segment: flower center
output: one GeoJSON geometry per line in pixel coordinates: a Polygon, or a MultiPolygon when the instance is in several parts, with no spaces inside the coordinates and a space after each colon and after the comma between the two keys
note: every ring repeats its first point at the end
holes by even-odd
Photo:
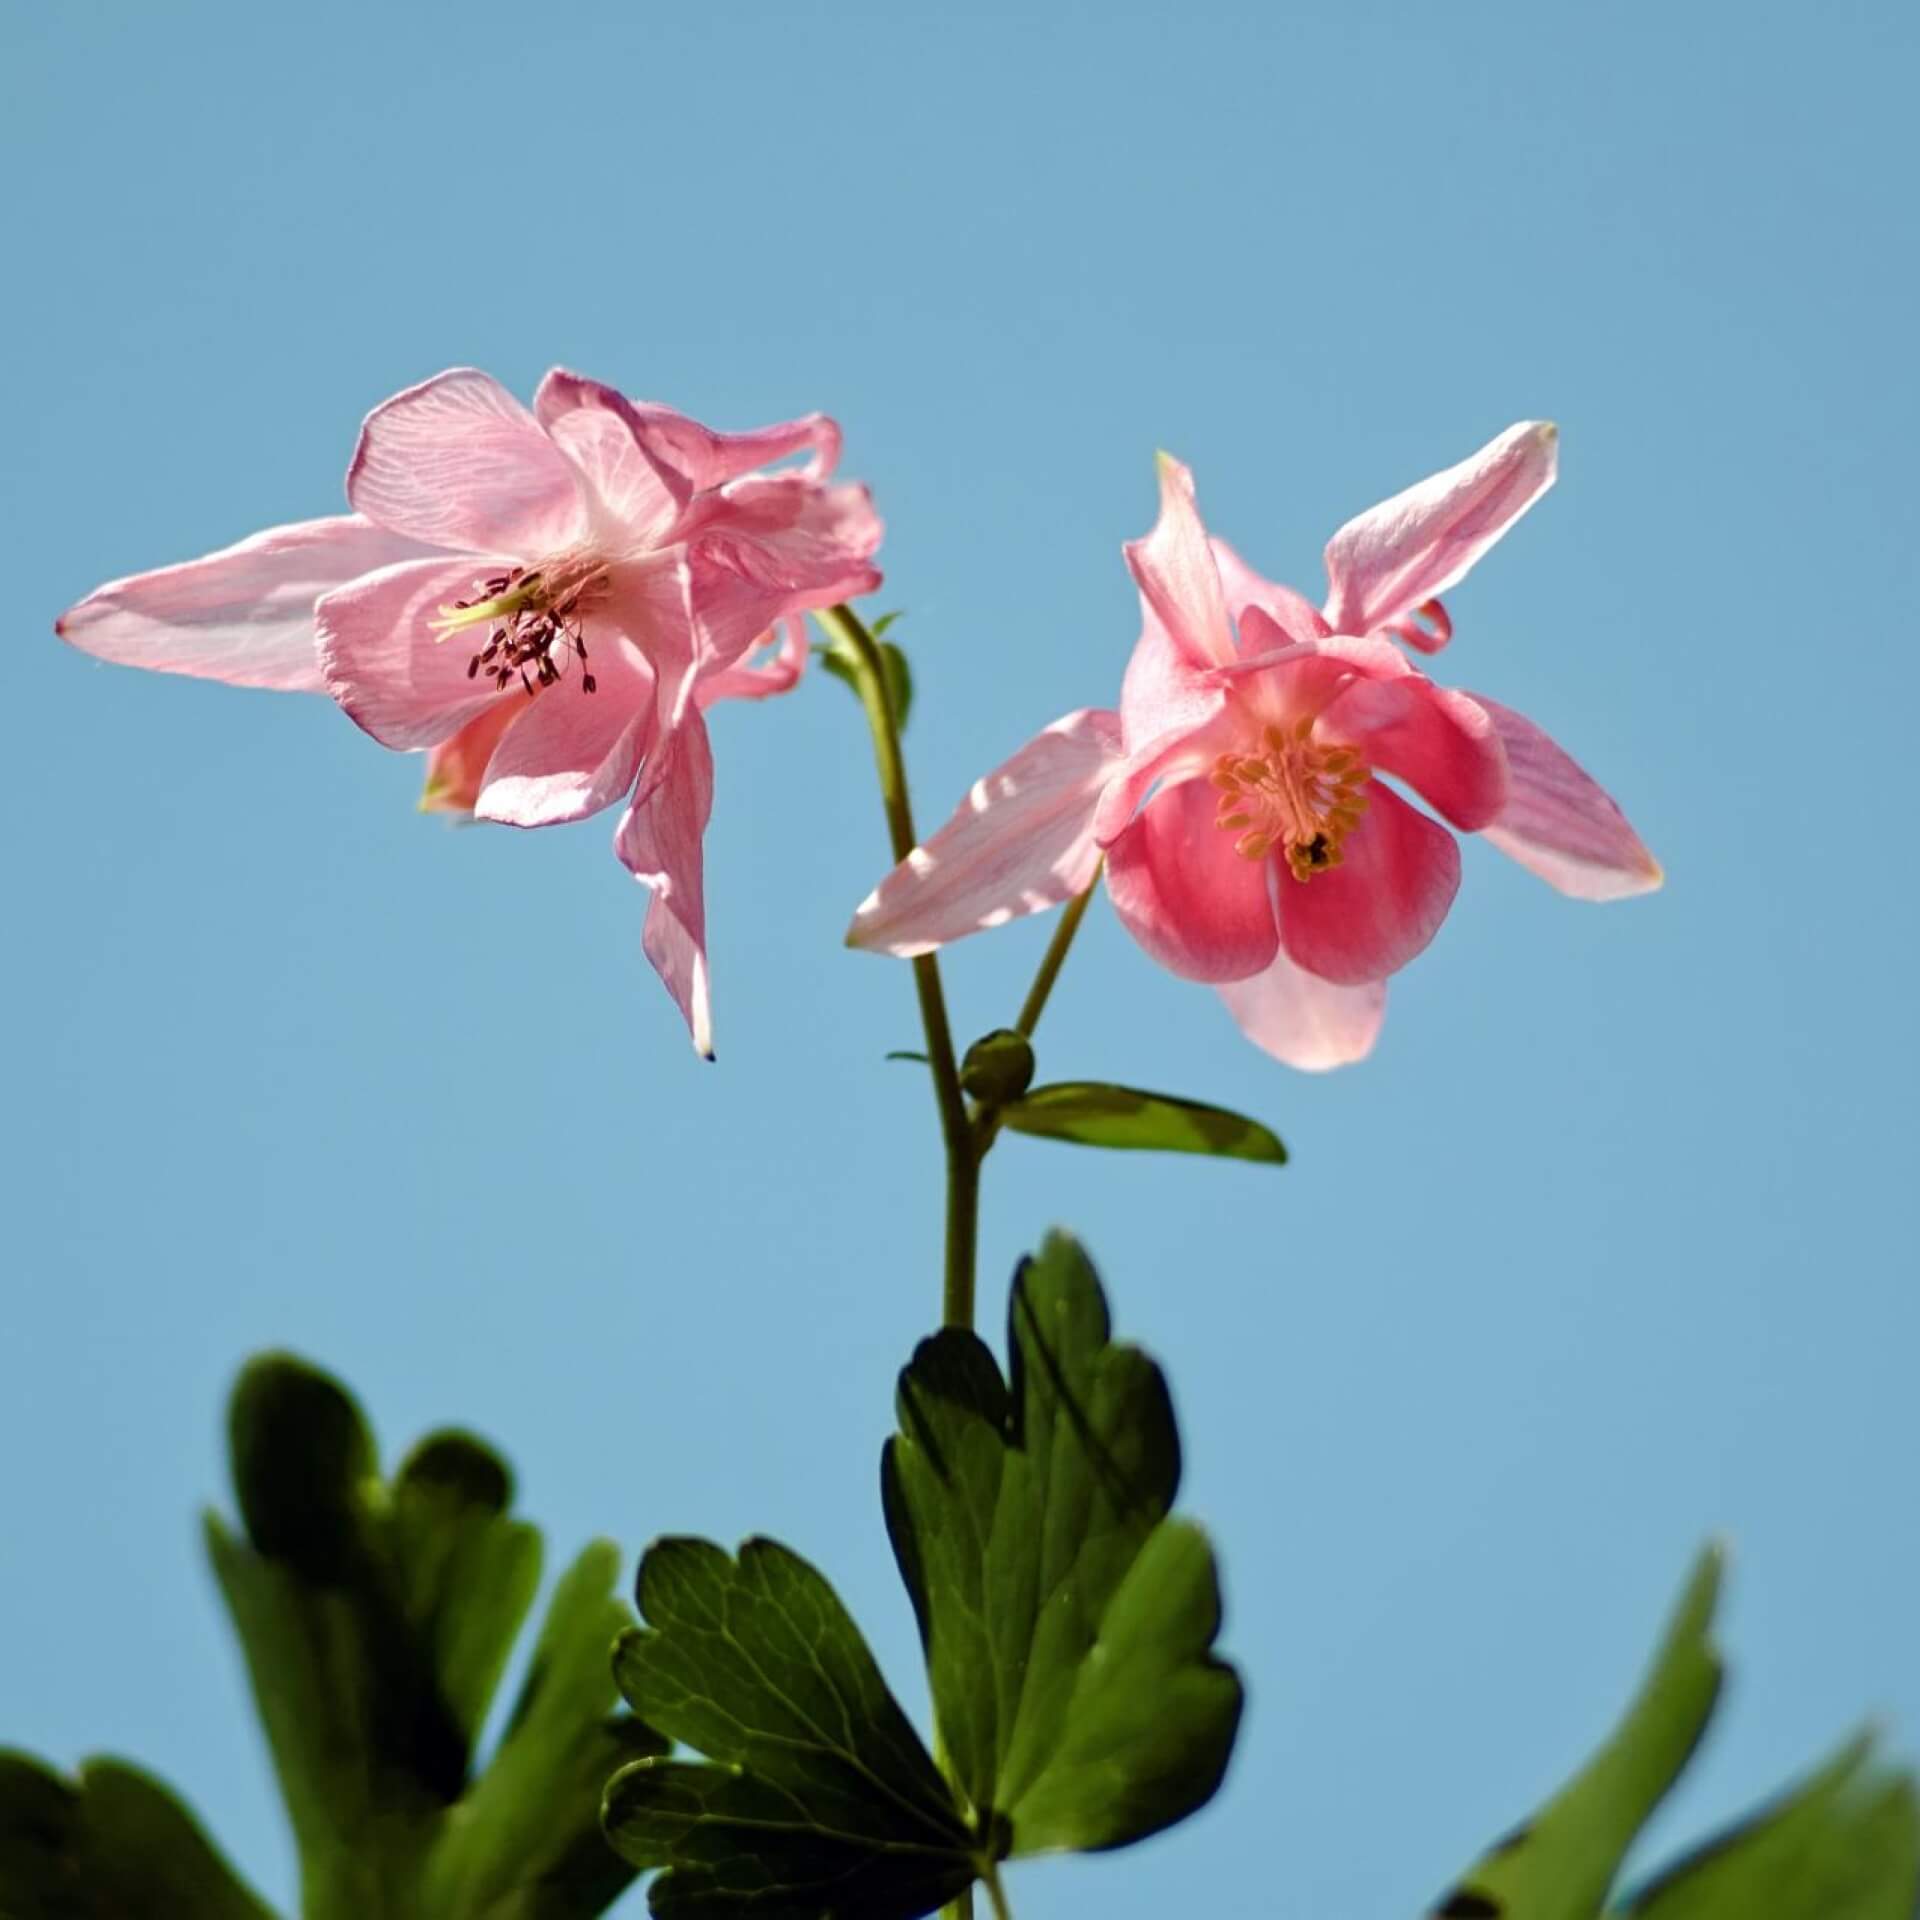
{"type": "Polygon", "coordinates": [[[431,623],[436,643],[457,631],[485,625],[488,640],[470,659],[467,671],[470,680],[485,674],[500,692],[518,677],[528,695],[558,682],[572,656],[581,663],[581,691],[592,695],[597,683],[590,669],[584,625],[585,603],[603,575],[599,567],[563,566],[548,568],[520,568],[473,581],[473,596],[442,607],[431,623]]]}
{"type": "Polygon", "coordinates": [[[1220,754],[1209,777],[1221,795],[1215,825],[1238,834],[1234,851],[1251,860],[1263,860],[1276,847],[1283,848],[1288,868],[1300,882],[1342,863],[1341,845],[1365,812],[1370,769],[1350,747],[1314,742],[1312,717],[1287,728],[1270,724],[1261,732],[1258,752],[1220,754]]]}

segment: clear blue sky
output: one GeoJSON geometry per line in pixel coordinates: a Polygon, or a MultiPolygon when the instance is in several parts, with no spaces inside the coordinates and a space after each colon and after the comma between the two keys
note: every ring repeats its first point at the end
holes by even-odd
{"type": "MultiPolygon", "coordinates": [[[[1157,445],[1192,463],[1211,522],[1268,572],[1310,588],[1334,524],[1530,414],[1563,423],[1563,483],[1456,596],[1448,674],[1535,715],[1610,783],[1670,872],[1663,895],[1603,909],[1566,902],[1479,845],[1442,938],[1401,982],[1377,1058],[1330,1080],[1292,1076],[1241,1043],[1212,996],[1161,974],[1097,911],[1043,1032],[1042,1072],[1159,1085],[1264,1116],[1296,1151],[1284,1173],[1012,1143],[989,1164],[983,1299],[1049,1222],[1075,1226],[1103,1264],[1122,1326],[1167,1362],[1189,1441],[1188,1502],[1217,1531],[1252,1708],[1229,1787],[1200,1820],[1132,1855],[1016,1871],[1020,1915],[1406,1916],[1580,1756],[1621,1698],[1698,1541],[1733,1541],[1735,1692],[1669,1841],[1762,1791],[1872,1709],[1920,1745],[1914,1387],[1912,645],[1916,560],[1910,6],[971,6],[133,6],[74,3],[0,18],[9,657],[0,1400],[0,1735],[59,1757],[125,1751],[178,1783],[269,1894],[287,1894],[291,1860],[193,1522],[223,1487],[219,1408],[244,1354],[290,1343],[353,1381],[391,1449],[450,1419],[502,1440],[557,1559],[593,1533],[776,1533],[836,1579],[910,1701],[921,1685],[875,1493],[894,1370],[937,1313],[937,1160],[922,1081],[879,1056],[917,1036],[907,970],[838,944],[885,845],[857,710],[835,682],[720,716],[710,885],[720,1064],[704,1068],[638,952],[641,901],[595,824],[534,835],[452,830],[412,812],[420,767],[373,746],[328,704],[140,675],[62,649],[49,622],[91,584],[335,506],[360,413],[438,367],[477,362],[523,392],[558,362],[734,427],[827,408],[890,524],[882,558],[920,681],[910,756],[925,821],[1044,720],[1115,694],[1137,617],[1117,548],[1151,521],[1157,445]]],[[[1009,1018],[1047,928],[1033,923],[957,951],[948,986],[969,1034],[1009,1018]]]]}

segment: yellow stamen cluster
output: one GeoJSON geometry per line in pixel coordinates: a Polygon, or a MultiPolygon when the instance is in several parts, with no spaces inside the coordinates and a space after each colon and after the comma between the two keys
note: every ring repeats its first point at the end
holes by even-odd
{"type": "Polygon", "coordinates": [[[1315,742],[1311,716],[1287,728],[1272,723],[1262,730],[1258,752],[1221,754],[1209,776],[1221,795],[1215,825],[1238,834],[1234,851],[1251,860],[1263,860],[1277,847],[1283,848],[1289,869],[1300,882],[1342,863],[1341,844],[1365,814],[1371,770],[1351,747],[1315,742]]]}

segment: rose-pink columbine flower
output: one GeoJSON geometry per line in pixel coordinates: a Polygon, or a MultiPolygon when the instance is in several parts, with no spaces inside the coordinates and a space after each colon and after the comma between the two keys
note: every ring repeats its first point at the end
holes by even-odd
{"type": "Polygon", "coordinates": [[[1202,526],[1187,469],[1162,455],[1160,518],[1150,535],[1124,549],[1142,597],[1143,630],[1124,678],[1119,712],[1086,709],[1065,716],[974,787],[952,820],[886,878],[855,914],[848,942],[907,957],[1064,900],[1088,886],[1104,854],[1109,895],[1125,925],[1149,954],[1180,976],[1215,984],[1249,1038],[1289,1065],[1322,1069],[1364,1057],[1383,1020],[1387,978],[1425,949],[1449,909],[1460,879],[1455,837],[1381,778],[1403,782],[1455,830],[1479,833],[1569,895],[1604,900],[1657,887],[1661,872],[1615,804],[1540,728],[1500,704],[1435,685],[1392,641],[1435,652],[1452,634],[1439,598],[1549,485],[1556,474],[1554,428],[1522,422],[1467,460],[1349,521],[1326,547],[1330,591],[1324,607],[1257,575],[1202,526]]]}
{"type": "Polygon", "coordinates": [[[346,478],[351,515],[273,528],[206,558],[107,584],[67,612],[55,629],[75,645],[111,660],[249,685],[330,693],[365,730],[391,748],[431,751],[425,803],[528,828],[574,820],[625,801],[614,839],[619,858],[651,892],[642,942],[705,1054],[711,1051],[701,843],[712,800],[712,758],[702,712],[719,698],[759,696],[791,686],[805,660],[799,614],[874,589],[880,524],[862,487],[826,484],[840,449],[838,428],[821,414],[744,434],[716,433],[662,406],[635,403],[611,388],[557,369],[542,382],[531,412],[484,372],[457,368],[396,395],[368,415],[346,478]],[[757,471],[794,453],[809,456],[804,467],[757,471]],[[771,661],[759,650],[782,633],[771,661]]]}

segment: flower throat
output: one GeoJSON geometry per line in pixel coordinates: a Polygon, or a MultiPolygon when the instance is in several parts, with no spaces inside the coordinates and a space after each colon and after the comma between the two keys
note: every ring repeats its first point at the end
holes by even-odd
{"type": "Polygon", "coordinates": [[[1370,769],[1350,747],[1314,743],[1312,717],[1287,728],[1269,724],[1260,735],[1260,752],[1220,754],[1209,777],[1221,795],[1215,825],[1238,834],[1234,851],[1251,860],[1263,860],[1277,847],[1283,849],[1289,870],[1302,883],[1342,863],[1342,844],[1366,811],[1370,769]]]}

